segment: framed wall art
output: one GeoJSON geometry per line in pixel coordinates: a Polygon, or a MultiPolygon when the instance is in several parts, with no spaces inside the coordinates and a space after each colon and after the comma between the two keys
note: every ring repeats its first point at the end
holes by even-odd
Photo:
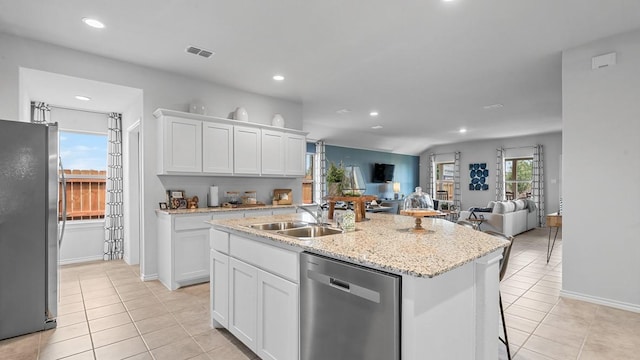
{"type": "Polygon", "coordinates": [[[488,180],[489,171],[486,163],[470,163],[469,166],[470,177],[469,190],[474,191],[484,190],[485,191],[489,189],[488,180]]]}

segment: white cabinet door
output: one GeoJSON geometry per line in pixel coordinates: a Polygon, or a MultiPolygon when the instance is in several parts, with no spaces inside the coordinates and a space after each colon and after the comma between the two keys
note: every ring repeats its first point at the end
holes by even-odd
{"type": "Polygon", "coordinates": [[[298,285],[263,271],[258,271],[258,311],[257,354],[261,359],[280,360],[298,360],[298,285]]]}
{"type": "Polygon", "coordinates": [[[261,130],[261,136],[262,142],[261,146],[262,150],[261,152],[262,156],[262,175],[279,175],[281,176],[285,174],[285,141],[284,143],[285,134],[279,131],[267,130],[261,130]]]}
{"type": "Polygon", "coordinates": [[[285,134],[285,174],[293,176],[305,176],[306,137],[293,134],[285,134]]]}
{"type": "Polygon", "coordinates": [[[261,158],[260,154],[261,150],[261,133],[260,129],[256,128],[238,126],[234,126],[234,173],[238,174],[259,175],[261,170],[261,158]]]}
{"type": "Polygon", "coordinates": [[[163,162],[164,172],[202,172],[202,121],[189,119],[185,119],[168,116],[164,118],[164,137],[163,162]]]}
{"type": "Polygon", "coordinates": [[[210,286],[211,312],[211,317],[220,325],[226,328],[228,327],[229,301],[229,257],[215,250],[211,250],[211,257],[210,261],[211,265],[211,282],[210,286]]]}
{"type": "Polygon", "coordinates": [[[210,270],[209,261],[209,229],[201,229],[199,230],[179,231],[175,233],[174,242],[174,278],[177,283],[183,280],[191,280],[204,278],[208,278],[210,270]]]}
{"type": "Polygon", "coordinates": [[[209,122],[203,122],[203,172],[207,173],[228,174],[233,174],[233,126],[225,124],[221,124],[209,122]]]}
{"type": "Polygon", "coordinates": [[[253,351],[256,352],[257,314],[257,279],[258,269],[233,258],[229,258],[229,326],[229,331],[253,351]]]}

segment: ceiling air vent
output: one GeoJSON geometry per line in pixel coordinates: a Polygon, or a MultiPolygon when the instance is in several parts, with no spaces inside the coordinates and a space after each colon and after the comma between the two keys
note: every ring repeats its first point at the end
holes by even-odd
{"type": "Polygon", "coordinates": [[[214,53],[213,51],[208,50],[193,46],[189,46],[184,50],[188,53],[201,56],[206,58],[210,58],[214,53]]]}

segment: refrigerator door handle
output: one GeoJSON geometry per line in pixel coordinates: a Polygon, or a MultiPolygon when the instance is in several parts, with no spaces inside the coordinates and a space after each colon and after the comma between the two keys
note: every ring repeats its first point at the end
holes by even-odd
{"type": "Polygon", "coordinates": [[[59,161],[60,175],[62,182],[62,225],[58,241],[59,246],[61,246],[65,230],[67,218],[67,207],[66,184],[66,180],[64,172],[64,168],[62,162],[61,157],[58,157],[59,161]]]}

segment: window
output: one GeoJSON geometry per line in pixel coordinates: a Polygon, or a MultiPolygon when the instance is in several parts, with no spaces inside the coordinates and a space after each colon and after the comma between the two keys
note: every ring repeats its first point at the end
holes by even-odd
{"type": "Polygon", "coordinates": [[[454,178],[455,171],[454,162],[448,163],[436,163],[436,190],[435,194],[437,200],[444,200],[449,201],[453,200],[454,178]]]}
{"type": "Polygon", "coordinates": [[[533,174],[533,158],[517,158],[513,159],[505,159],[505,191],[507,200],[514,199],[531,197],[533,174]]]}
{"type": "Polygon", "coordinates": [[[302,180],[303,204],[310,204],[314,202],[313,198],[314,188],[314,184],[313,180],[314,176],[314,153],[306,153],[305,164],[305,176],[302,180]]]}
{"type": "MultiPolygon", "coordinates": [[[[65,170],[67,210],[67,220],[77,220],[100,219],[104,218],[106,189],[107,141],[107,135],[64,131],[60,131],[59,139],[60,155],[65,170]]],[[[59,203],[60,217],[62,217],[62,181],[60,181],[59,203]]]]}

